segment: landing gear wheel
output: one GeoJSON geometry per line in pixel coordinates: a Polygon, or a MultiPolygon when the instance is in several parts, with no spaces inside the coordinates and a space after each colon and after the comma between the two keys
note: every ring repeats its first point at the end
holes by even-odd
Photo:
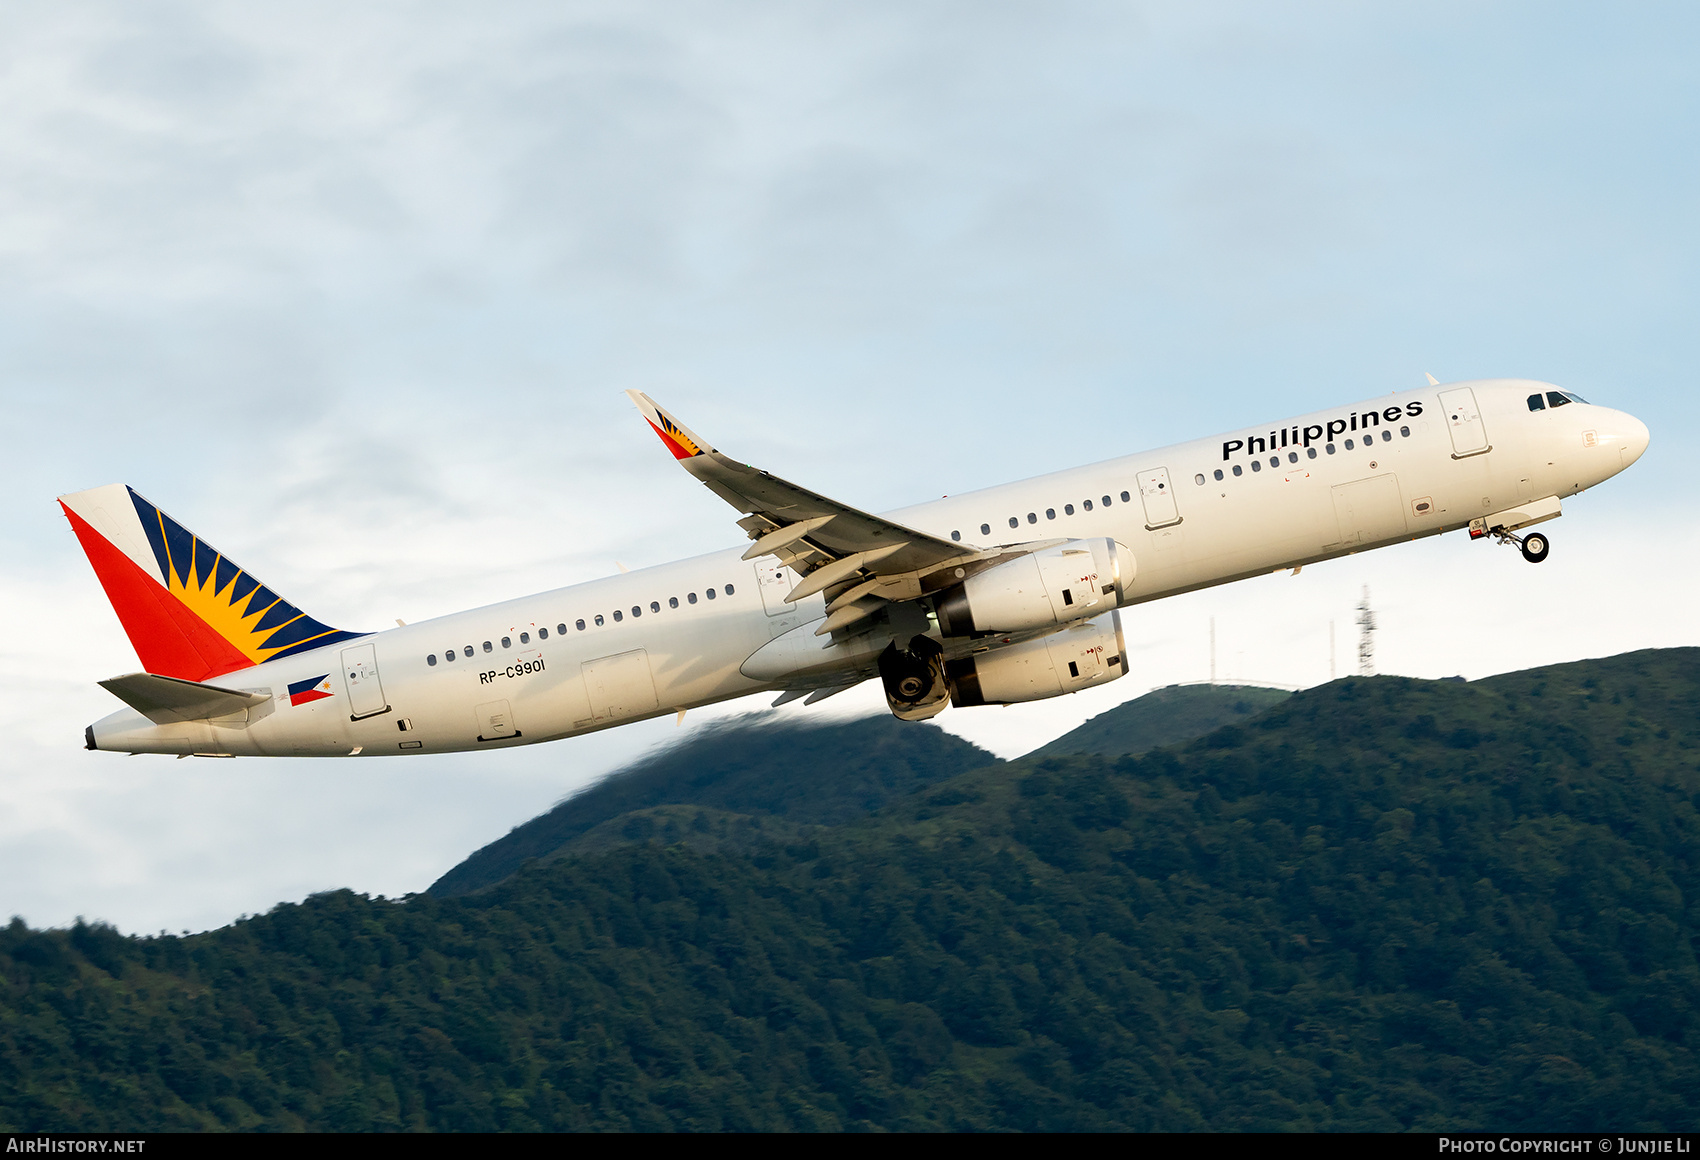
{"type": "Polygon", "coordinates": [[[1546,536],[1539,533],[1532,533],[1523,538],[1520,546],[1524,558],[1531,563],[1539,563],[1545,560],[1548,554],[1550,545],[1546,536]]]}

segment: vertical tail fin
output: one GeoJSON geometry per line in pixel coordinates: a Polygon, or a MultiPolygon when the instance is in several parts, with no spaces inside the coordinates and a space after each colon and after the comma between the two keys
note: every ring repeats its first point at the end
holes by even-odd
{"type": "Polygon", "coordinates": [[[133,490],[122,485],[111,485],[60,497],[59,502],[147,672],[196,682],[273,659],[363,635],[328,627],[281,598],[133,490]]]}

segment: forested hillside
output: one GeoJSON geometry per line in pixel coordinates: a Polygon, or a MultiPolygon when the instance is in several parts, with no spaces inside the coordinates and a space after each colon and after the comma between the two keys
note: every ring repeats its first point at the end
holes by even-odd
{"type": "Polygon", "coordinates": [[[0,931],[0,1128],[574,1128],[1687,1129],[1700,1113],[1700,973],[1694,958],[1700,816],[1700,651],[1672,649],[1554,667],[1473,683],[1354,678],[1296,695],[1248,721],[1142,757],[1042,757],[973,769],[891,802],[878,814],[742,851],[638,840],[535,864],[479,895],[394,902],[335,892],[197,937],[132,939],[101,928],[0,931]]]}
{"type": "Polygon", "coordinates": [[[991,754],[932,725],[917,726],[884,715],[815,726],[794,717],[739,719],[707,729],[585,789],[472,854],[429,887],[432,894],[450,898],[486,888],[516,872],[527,859],[546,859],[566,850],[602,847],[654,836],[704,849],[735,848],[766,838],[798,837],[814,826],[842,824],[878,810],[891,801],[951,776],[997,762],[991,754]]]}
{"type": "MultiPolygon", "coordinates": [[[[697,733],[573,795],[469,856],[430,886],[431,894],[448,898],[483,890],[515,873],[526,861],[650,840],[685,844],[698,851],[745,850],[763,843],[807,840],[816,826],[845,824],[936,782],[998,761],[996,757],[935,727],[901,722],[883,714],[847,722],[816,724],[795,715],[736,718],[697,733]]],[[[1086,753],[1119,756],[1194,738],[1286,699],[1286,691],[1250,686],[1172,686],[1140,696],[1095,717],[1028,756],[1086,753]]]]}
{"type": "Polygon", "coordinates": [[[1285,700],[1291,693],[1285,690],[1257,686],[1207,685],[1177,685],[1159,688],[1094,717],[1068,733],[1028,754],[1028,758],[1088,753],[1114,757],[1130,753],[1139,755],[1153,748],[1189,741],[1221,726],[1252,716],[1285,700]]]}

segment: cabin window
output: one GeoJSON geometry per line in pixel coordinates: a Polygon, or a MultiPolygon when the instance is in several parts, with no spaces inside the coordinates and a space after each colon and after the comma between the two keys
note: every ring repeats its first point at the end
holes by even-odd
{"type": "Polygon", "coordinates": [[[1280,458],[1278,454],[1270,457],[1270,466],[1273,468],[1278,468],[1280,464],[1280,458]]]}
{"type": "Polygon", "coordinates": [[[1354,440],[1348,437],[1344,442],[1344,446],[1346,450],[1350,450],[1354,449],[1354,440]]]}
{"type": "Polygon", "coordinates": [[[679,599],[675,596],[669,598],[669,609],[677,609],[679,606],[679,599]]]}
{"type": "Polygon", "coordinates": [[[1071,516],[1076,513],[1073,504],[1066,504],[1064,509],[1065,515],[1071,516]]]}
{"type": "Polygon", "coordinates": [[[604,618],[602,614],[596,614],[594,618],[594,624],[599,627],[604,626],[605,622],[604,618]]]}
{"type": "Polygon", "coordinates": [[[1545,406],[1541,393],[1536,393],[1528,396],[1527,401],[1528,410],[1532,412],[1544,410],[1545,406]]]}
{"type": "Polygon", "coordinates": [[[698,600],[696,592],[687,593],[687,599],[688,603],[693,605],[697,603],[698,600]]]}
{"type": "Polygon", "coordinates": [[[487,640],[482,645],[484,653],[489,653],[493,651],[493,643],[487,640]]]}
{"type": "Polygon", "coordinates": [[[1313,447],[1306,447],[1306,454],[1308,458],[1313,459],[1317,458],[1317,450],[1313,447]]]}
{"type": "Polygon", "coordinates": [[[725,595],[730,596],[734,595],[735,590],[733,584],[725,584],[724,589],[725,595]]]}
{"type": "MultiPolygon", "coordinates": [[[[584,631],[586,628],[585,620],[581,619],[577,619],[575,622],[575,628],[579,631],[584,631]]],[[[566,630],[564,625],[560,626],[560,632],[564,635],[566,630]]]]}
{"type": "Polygon", "coordinates": [[[1261,460],[1252,460],[1250,466],[1253,472],[1260,472],[1262,468],[1262,464],[1261,460]]]}
{"type": "Polygon", "coordinates": [[[549,630],[546,628],[540,628],[538,634],[540,640],[546,640],[549,635],[549,630]]]}
{"type": "Polygon", "coordinates": [[[1298,455],[1296,451],[1288,453],[1288,459],[1289,463],[1296,464],[1298,461],[1298,455]]]}
{"type": "Polygon", "coordinates": [[[716,591],[712,588],[705,589],[705,595],[707,599],[712,600],[716,599],[716,591]]]}
{"type": "Polygon", "coordinates": [[[660,609],[660,605],[659,601],[652,601],[650,605],[650,611],[653,613],[659,613],[660,609]]]}
{"type": "Polygon", "coordinates": [[[1222,481],[1224,477],[1224,472],[1220,469],[1215,469],[1213,473],[1213,478],[1217,481],[1222,481]]]}
{"type": "Polygon", "coordinates": [[[956,542],[960,542],[961,538],[961,534],[959,530],[953,530],[951,533],[951,539],[956,542]]]}
{"type": "Polygon", "coordinates": [[[520,635],[520,641],[521,645],[529,643],[529,633],[523,631],[520,635]]]}
{"type": "Polygon", "coordinates": [[[1130,492],[1126,491],[1120,492],[1120,499],[1125,503],[1130,502],[1130,492]]]}
{"type": "Polygon", "coordinates": [[[1205,485],[1206,479],[1203,473],[1198,473],[1195,477],[1195,483],[1200,486],[1205,485]]]}
{"type": "Polygon", "coordinates": [[[1383,442],[1391,442],[1393,435],[1391,430],[1385,430],[1381,432],[1381,438],[1383,442]]]}
{"type": "Polygon", "coordinates": [[[612,614],[613,619],[615,622],[619,622],[623,621],[623,613],[619,610],[614,610],[612,614]]]}
{"type": "Polygon", "coordinates": [[[1237,477],[1242,476],[1243,472],[1241,465],[1236,464],[1232,466],[1232,474],[1237,477]]]}
{"type": "Polygon", "coordinates": [[[1571,400],[1564,393],[1556,391],[1550,391],[1546,393],[1547,402],[1550,407],[1555,408],[1568,404],[1571,400]]]}
{"type": "Polygon", "coordinates": [[[981,524],[981,534],[989,536],[990,534],[990,529],[989,524],[981,524]]]}
{"type": "Polygon", "coordinates": [[[1084,500],[1082,506],[1084,511],[1090,511],[1094,508],[1091,500],[1084,500]]]}
{"type": "Polygon", "coordinates": [[[1409,437],[1411,432],[1409,426],[1401,426],[1400,431],[1401,437],[1409,437]]]}
{"type": "Polygon", "coordinates": [[[1327,454],[1332,455],[1336,453],[1336,445],[1331,442],[1325,445],[1325,450],[1327,454]]]}
{"type": "Polygon", "coordinates": [[[1018,517],[1010,517],[1008,521],[1010,529],[1017,528],[1019,525],[1019,521],[1018,517]]]}
{"type": "Polygon", "coordinates": [[[437,663],[437,658],[435,654],[429,654],[427,657],[427,664],[434,667],[437,663]]]}
{"type": "Polygon", "coordinates": [[[1108,495],[1103,495],[1101,501],[1103,506],[1107,508],[1112,505],[1112,498],[1108,495]]]}
{"type": "Polygon", "coordinates": [[[632,606],[631,613],[634,619],[642,616],[642,611],[643,611],[641,606],[632,606]]]}
{"type": "Polygon", "coordinates": [[[445,659],[451,662],[456,659],[456,651],[452,648],[445,651],[445,659]]]}
{"type": "Polygon", "coordinates": [[[463,653],[467,659],[472,659],[474,655],[474,649],[470,644],[463,647],[463,653]]]}
{"type": "Polygon", "coordinates": [[[1056,513],[1054,508],[1048,508],[1045,513],[1047,520],[1054,520],[1056,517],[1056,513]]]}
{"type": "Polygon", "coordinates": [[[1037,523],[1037,515],[1033,512],[1029,512],[1027,515],[1027,520],[1030,525],[1037,523]]]}
{"type": "Polygon", "coordinates": [[[511,647],[511,638],[505,636],[501,638],[501,646],[506,649],[511,647]]]}

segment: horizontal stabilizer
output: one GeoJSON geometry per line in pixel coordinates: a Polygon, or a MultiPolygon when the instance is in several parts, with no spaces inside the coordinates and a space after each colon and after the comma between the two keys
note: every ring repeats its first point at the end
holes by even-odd
{"type": "Polygon", "coordinates": [[[171,724],[231,715],[268,701],[269,695],[227,689],[177,678],[146,673],[135,673],[100,681],[99,684],[156,724],[171,724]]]}

